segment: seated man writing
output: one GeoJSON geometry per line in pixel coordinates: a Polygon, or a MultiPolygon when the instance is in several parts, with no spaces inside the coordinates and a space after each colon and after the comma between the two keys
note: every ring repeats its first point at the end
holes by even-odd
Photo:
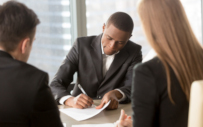
{"type": "Polygon", "coordinates": [[[103,33],[97,36],[81,37],[77,38],[73,46],[66,57],[63,63],[60,67],[57,73],[50,86],[57,102],[60,104],[65,104],[77,108],[86,108],[92,105],[94,98],[102,99],[101,104],[97,108],[102,108],[104,104],[111,100],[111,102],[107,109],[115,109],[118,107],[118,103],[126,103],[130,102],[131,87],[132,77],[132,70],[134,65],[142,61],[141,46],[140,46],[129,40],[131,36],[133,29],[133,23],[132,19],[128,14],[121,12],[116,12],[110,16],[106,24],[103,25],[103,33]],[[78,79],[71,96],[67,89],[73,80],[73,76],[76,71],[78,79]],[[78,83],[82,86],[87,95],[81,94],[82,92],[78,87],[78,83]]]}

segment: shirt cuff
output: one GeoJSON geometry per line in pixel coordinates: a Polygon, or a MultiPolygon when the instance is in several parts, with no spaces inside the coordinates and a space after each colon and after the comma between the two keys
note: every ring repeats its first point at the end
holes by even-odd
{"type": "Polygon", "coordinates": [[[73,96],[69,95],[66,95],[68,96],[63,96],[59,101],[60,104],[64,105],[65,101],[71,97],[73,96]]]}
{"type": "Polygon", "coordinates": [[[125,100],[126,99],[126,95],[123,93],[124,92],[119,89],[114,89],[120,92],[123,96],[122,98],[118,100],[120,102],[125,100]]]}

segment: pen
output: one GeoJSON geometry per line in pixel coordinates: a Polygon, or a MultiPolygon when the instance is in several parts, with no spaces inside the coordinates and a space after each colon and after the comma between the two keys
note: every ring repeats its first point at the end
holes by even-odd
{"type": "Polygon", "coordinates": [[[79,89],[81,90],[83,94],[88,95],[86,93],[80,84],[78,84],[79,89]]]}

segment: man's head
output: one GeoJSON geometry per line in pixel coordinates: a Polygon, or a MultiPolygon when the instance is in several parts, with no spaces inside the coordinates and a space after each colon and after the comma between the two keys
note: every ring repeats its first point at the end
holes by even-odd
{"type": "Polygon", "coordinates": [[[32,43],[35,38],[36,27],[39,22],[40,22],[37,16],[31,9],[27,8],[24,4],[14,1],[9,1],[0,6],[0,48],[9,53],[16,59],[22,61],[26,62],[27,61],[32,47],[32,43]]]}
{"type": "Polygon", "coordinates": [[[131,36],[133,29],[134,26],[132,18],[127,14],[123,12],[117,12],[113,14],[112,14],[109,18],[105,26],[105,24],[104,23],[103,30],[103,35],[101,40],[103,47],[104,53],[108,55],[111,55],[121,50],[126,44],[131,36]]]}

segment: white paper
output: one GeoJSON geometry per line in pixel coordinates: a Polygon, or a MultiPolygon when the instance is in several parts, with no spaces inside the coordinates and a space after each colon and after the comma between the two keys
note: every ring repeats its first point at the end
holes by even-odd
{"type": "Polygon", "coordinates": [[[106,108],[110,103],[110,101],[104,105],[101,109],[95,109],[96,105],[92,105],[90,108],[82,109],[71,108],[63,109],[59,109],[60,111],[76,120],[79,121],[85,120],[90,118],[98,114],[106,108]]]}
{"type": "Polygon", "coordinates": [[[107,123],[103,124],[86,124],[76,125],[72,125],[72,127],[114,127],[114,124],[112,123],[107,123]]]}

